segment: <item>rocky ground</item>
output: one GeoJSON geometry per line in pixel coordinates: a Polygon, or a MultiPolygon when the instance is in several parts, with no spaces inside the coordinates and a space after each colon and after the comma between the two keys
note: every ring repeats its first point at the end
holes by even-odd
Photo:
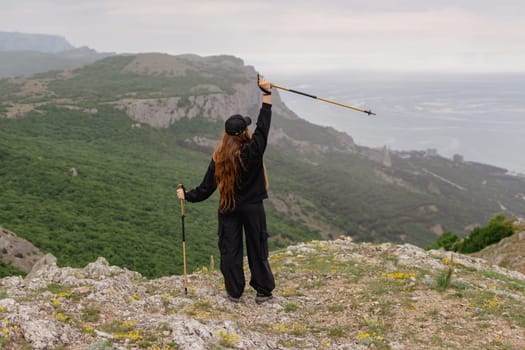
{"type": "Polygon", "coordinates": [[[35,263],[41,259],[44,255],[38,248],[28,241],[19,237],[14,233],[0,226],[0,258],[5,264],[10,265],[26,273],[30,272],[35,263]]]}
{"type": "Polygon", "coordinates": [[[473,254],[473,255],[484,259],[493,264],[508,268],[509,269],[515,270],[525,274],[525,222],[522,226],[523,231],[506,238],[496,244],[491,245],[479,252],[473,254]]]}
{"type": "Polygon", "coordinates": [[[221,274],[207,266],[188,276],[188,295],[184,294],[182,276],[170,276],[148,281],[136,272],[109,265],[103,257],[81,269],[57,268],[55,258],[47,254],[25,278],[10,277],[0,280],[0,343],[4,349],[218,349],[228,348],[255,349],[525,349],[525,275],[488,264],[485,260],[441,251],[425,251],[410,245],[380,244],[355,244],[346,238],[332,241],[315,241],[290,247],[272,254],[271,261],[277,284],[274,299],[261,305],[254,303],[254,291],[247,289],[239,304],[226,299],[221,274]]]}

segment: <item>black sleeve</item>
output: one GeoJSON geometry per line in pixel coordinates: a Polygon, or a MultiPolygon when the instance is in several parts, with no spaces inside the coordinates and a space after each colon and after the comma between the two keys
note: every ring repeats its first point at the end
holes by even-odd
{"type": "Polygon", "coordinates": [[[252,139],[249,145],[249,151],[252,156],[257,156],[262,157],[267,145],[268,136],[271,123],[271,104],[263,103],[261,108],[259,114],[257,121],[257,126],[252,136],[252,139]]]}
{"type": "Polygon", "coordinates": [[[198,202],[203,201],[210,197],[216,189],[215,172],[215,164],[213,160],[210,163],[206,173],[200,185],[194,189],[186,192],[185,195],[186,200],[190,202],[198,202]]]}

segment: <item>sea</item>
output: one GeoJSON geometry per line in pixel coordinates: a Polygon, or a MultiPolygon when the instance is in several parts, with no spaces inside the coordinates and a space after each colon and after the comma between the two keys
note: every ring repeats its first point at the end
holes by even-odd
{"type": "Polygon", "coordinates": [[[385,147],[397,151],[434,149],[443,157],[463,156],[464,160],[483,163],[505,168],[512,174],[525,174],[525,74],[475,74],[356,72],[331,72],[314,74],[278,74],[270,78],[273,83],[293,89],[372,111],[377,115],[372,116],[293,93],[280,90],[280,95],[285,104],[300,117],[318,125],[329,126],[351,135],[358,145],[370,147],[385,147]]]}

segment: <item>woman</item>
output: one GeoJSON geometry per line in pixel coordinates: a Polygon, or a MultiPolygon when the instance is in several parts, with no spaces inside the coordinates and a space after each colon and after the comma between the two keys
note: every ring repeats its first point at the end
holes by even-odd
{"type": "Polygon", "coordinates": [[[215,150],[207,171],[201,184],[193,190],[187,191],[183,189],[177,190],[177,196],[190,202],[197,202],[205,200],[218,188],[220,193],[220,198],[218,210],[220,265],[229,299],[238,303],[245,287],[245,280],[243,268],[243,240],[242,231],[245,231],[248,260],[251,276],[250,284],[257,292],[255,301],[259,304],[272,298],[272,292],[275,286],[274,278],[268,260],[268,235],[266,227],[266,217],[262,201],[268,197],[266,188],[268,183],[262,157],[266,148],[271,121],[271,82],[259,76],[258,85],[263,92],[263,102],[257,121],[257,127],[251,137],[247,128],[251,123],[251,119],[237,114],[228,118],[225,123],[225,132],[221,141],[215,150]]]}

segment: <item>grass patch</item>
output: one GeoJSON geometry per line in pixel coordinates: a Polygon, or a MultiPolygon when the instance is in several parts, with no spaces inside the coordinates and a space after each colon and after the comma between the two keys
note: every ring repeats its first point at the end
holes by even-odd
{"type": "Polygon", "coordinates": [[[101,312],[100,309],[93,307],[88,307],[83,310],[82,315],[81,317],[83,321],[88,322],[95,322],[99,321],[101,312]]]}
{"type": "Polygon", "coordinates": [[[446,290],[450,287],[452,279],[453,268],[451,267],[445,271],[440,274],[437,278],[437,284],[436,289],[441,292],[446,290]]]}
{"type": "Polygon", "coordinates": [[[287,303],[284,308],[284,311],[287,312],[293,312],[298,310],[299,308],[299,306],[297,304],[293,303],[287,303]]]}
{"type": "Polygon", "coordinates": [[[511,278],[502,274],[499,273],[491,270],[486,270],[488,271],[480,271],[481,275],[487,278],[494,279],[503,282],[511,289],[522,292],[525,292],[525,283],[511,278]]]}
{"type": "Polygon", "coordinates": [[[115,321],[102,325],[101,329],[106,332],[111,333],[121,333],[128,332],[132,331],[136,329],[137,321],[135,320],[130,320],[126,321],[115,321]]]}
{"type": "Polygon", "coordinates": [[[61,295],[70,294],[70,288],[60,284],[56,283],[52,283],[48,285],[47,286],[45,290],[46,290],[56,295],[61,295]]]}
{"type": "Polygon", "coordinates": [[[335,328],[330,328],[328,331],[328,335],[331,337],[336,338],[343,337],[348,331],[348,327],[333,327],[335,328]]]}
{"type": "Polygon", "coordinates": [[[331,313],[342,312],[344,311],[344,307],[345,306],[337,304],[339,305],[334,305],[328,306],[328,309],[331,313]]]}
{"type": "Polygon", "coordinates": [[[304,295],[298,288],[294,288],[292,287],[284,290],[283,289],[282,296],[285,297],[289,297],[304,296],[304,295]]]}
{"type": "Polygon", "coordinates": [[[307,289],[313,289],[321,287],[327,284],[326,283],[324,280],[320,279],[318,279],[311,281],[307,281],[304,286],[307,289]]]}

